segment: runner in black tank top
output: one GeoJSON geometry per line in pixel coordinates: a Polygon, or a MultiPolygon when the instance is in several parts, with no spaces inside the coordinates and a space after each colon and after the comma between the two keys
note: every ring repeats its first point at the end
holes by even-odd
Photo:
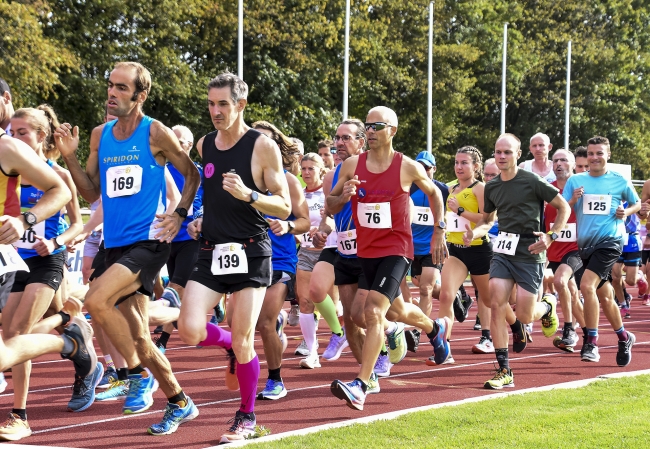
{"type": "Polygon", "coordinates": [[[224,443],[242,440],[255,433],[256,418],[253,412],[260,367],[254,348],[253,336],[267,288],[271,283],[272,273],[271,256],[272,252],[265,215],[286,219],[292,210],[286,177],[283,172],[281,155],[276,143],[245,125],[243,117],[248,87],[242,80],[230,73],[223,73],[208,83],[208,105],[211,118],[217,130],[199,140],[197,147],[203,158],[204,174],[204,215],[188,226],[189,235],[200,239],[200,249],[197,261],[187,286],[179,320],[179,331],[182,339],[189,345],[220,346],[228,351],[229,367],[226,371],[226,385],[229,389],[241,391],[242,401],[229,430],[222,435],[220,441],[224,443]],[[211,323],[205,323],[205,316],[226,293],[231,293],[228,318],[231,333],[211,323]]]}

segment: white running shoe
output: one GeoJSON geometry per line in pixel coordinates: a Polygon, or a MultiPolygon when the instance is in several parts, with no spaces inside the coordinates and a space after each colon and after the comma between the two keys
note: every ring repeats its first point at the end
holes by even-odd
{"type": "Polygon", "coordinates": [[[292,305],[289,314],[288,320],[288,324],[293,327],[299,325],[299,305],[295,304],[297,305],[292,305]]]}
{"type": "Polygon", "coordinates": [[[303,339],[299,345],[297,347],[294,353],[295,355],[308,356],[309,356],[310,352],[304,339],[303,339]]]}
{"type": "Polygon", "coordinates": [[[0,372],[0,393],[3,393],[5,390],[8,384],[7,383],[3,372],[0,372]]]}
{"type": "Polygon", "coordinates": [[[317,352],[312,355],[312,354],[301,360],[299,364],[301,368],[309,369],[320,368],[321,366],[318,353],[317,352]]]}
{"type": "Polygon", "coordinates": [[[495,353],[495,349],[492,340],[482,335],[478,343],[472,347],[472,352],[476,354],[482,354],[495,353]]]}

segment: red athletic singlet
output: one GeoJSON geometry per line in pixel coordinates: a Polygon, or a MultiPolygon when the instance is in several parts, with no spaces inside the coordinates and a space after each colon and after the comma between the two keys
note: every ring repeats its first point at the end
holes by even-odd
{"type": "Polygon", "coordinates": [[[403,256],[413,260],[414,249],[410,221],[410,213],[409,192],[403,190],[400,181],[400,173],[402,161],[402,154],[396,151],[389,169],[382,173],[372,173],[366,168],[367,153],[362,153],[359,158],[355,173],[361,183],[357,188],[357,195],[352,197],[352,213],[357,231],[357,256],[365,258],[380,258],[388,256],[403,256]]]}
{"type": "MultiPolygon", "coordinates": [[[[571,208],[571,213],[567,223],[567,227],[561,235],[560,233],[560,237],[565,237],[561,240],[573,240],[571,241],[556,241],[547,249],[547,257],[550,262],[561,262],[563,257],[569,252],[578,250],[576,228],[576,217],[573,208],[571,208]]],[[[544,216],[545,229],[547,233],[551,229],[551,225],[555,220],[557,216],[557,210],[548,203],[545,208],[544,216]]],[[[557,182],[556,180],[550,184],[559,189],[557,182]]],[[[562,189],[560,189],[558,194],[562,194],[562,189]]]]}
{"type": "MultiPolygon", "coordinates": [[[[0,165],[0,216],[7,215],[17,217],[20,213],[20,177],[17,175],[8,175],[3,171],[0,165]]],[[[0,138],[5,137],[5,133],[0,134],[0,138]]]]}

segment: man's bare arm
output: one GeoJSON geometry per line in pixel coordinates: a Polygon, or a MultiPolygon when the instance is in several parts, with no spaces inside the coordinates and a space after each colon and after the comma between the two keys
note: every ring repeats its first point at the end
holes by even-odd
{"type": "Polygon", "coordinates": [[[91,203],[97,200],[101,194],[99,167],[98,150],[104,124],[93,129],[90,141],[90,151],[85,171],[81,166],[75,154],[79,143],[79,129],[76,125],[74,128],[68,123],[64,123],[58,127],[55,133],[56,144],[68,168],[79,193],[85,200],[91,203]]]}
{"type": "Polygon", "coordinates": [[[351,197],[356,194],[356,187],[360,182],[354,179],[354,174],[358,161],[358,157],[354,156],[345,160],[339,172],[339,179],[326,198],[327,211],[332,215],[341,211],[345,205],[345,204],[349,202],[351,197]]]}

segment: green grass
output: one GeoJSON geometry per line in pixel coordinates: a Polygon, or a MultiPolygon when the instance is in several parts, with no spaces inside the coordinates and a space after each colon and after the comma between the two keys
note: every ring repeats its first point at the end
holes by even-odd
{"type": "MultiPolygon", "coordinates": [[[[394,420],[377,422],[366,425],[357,425],[256,445],[255,447],[286,449],[293,448],[356,448],[400,449],[405,448],[520,448],[535,449],[576,448],[650,448],[650,442],[650,375],[600,381],[575,390],[560,390],[520,395],[405,415],[394,420]]],[[[343,407],[342,401],[335,406],[343,407]]]]}

